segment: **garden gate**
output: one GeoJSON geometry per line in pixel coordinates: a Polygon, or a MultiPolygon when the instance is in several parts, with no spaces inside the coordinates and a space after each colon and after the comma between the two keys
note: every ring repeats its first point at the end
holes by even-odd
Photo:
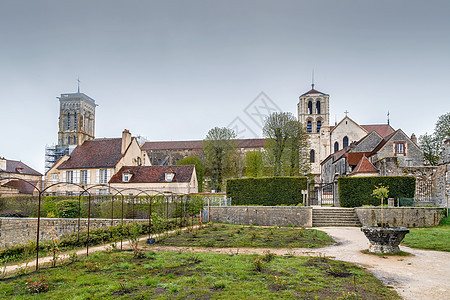
{"type": "Polygon", "coordinates": [[[337,206],[335,203],[335,199],[338,199],[335,196],[335,191],[337,190],[334,183],[326,183],[328,184],[320,183],[311,183],[309,187],[309,205],[332,206],[337,206]]]}

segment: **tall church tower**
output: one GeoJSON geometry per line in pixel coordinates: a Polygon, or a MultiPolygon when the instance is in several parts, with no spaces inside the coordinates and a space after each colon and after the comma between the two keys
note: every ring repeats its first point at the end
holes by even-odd
{"type": "Polygon", "coordinates": [[[58,146],[62,146],[81,145],[84,141],[94,139],[95,135],[95,109],[96,107],[95,100],[78,91],[78,93],[62,94],[58,98],[60,102],[59,128],[58,135],[58,146]]]}
{"type": "Polygon", "coordinates": [[[298,119],[305,128],[310,136],[310,141],[311,147],[310,152],[311,172],[314,174],[320,174],[320,162],[329,155],[329,135],[330,129],[329,122],[330,118],[329,109],[329,95],[325,94],[314,89],[314,84],[312,84],[312,89],[299,97],[298,108],[298,119]]]}

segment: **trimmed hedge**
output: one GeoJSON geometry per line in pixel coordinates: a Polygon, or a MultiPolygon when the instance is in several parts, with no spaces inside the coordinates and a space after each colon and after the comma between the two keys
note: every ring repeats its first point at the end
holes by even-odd
{"type": "Polygon", "coordinates": [[[307,181],[306,177],[264,177],[260,178],[249,178],[231,179],[227,181],[227,197],[232,197],[232,205],[261,205],[265,206],[288,205],[296,205],[303,202],[301,190],[307,190],[307,181]]]}
{"type": "Polygon", "coordinates": [[[389,187],[389,198],[413,198],[415,193],[415,188],[416,180],[414,177],[406,176],[376,176],[372,177],[343,177],[338,179],[338,189],[340,205],[342,207],[359,207],[365,205],[369,205],[376,206],[380,205],[380,200],[377,199],[371,196],[374,189],[380,184],[389,187]]]}
{"type": "Polygon", "coordinates": [[[79,202],[76,200],[63,200],[61,201],[56,203],[55,208],[56,212],[56,216],[60,218],[77,218],[79,213],[79,202]]]}

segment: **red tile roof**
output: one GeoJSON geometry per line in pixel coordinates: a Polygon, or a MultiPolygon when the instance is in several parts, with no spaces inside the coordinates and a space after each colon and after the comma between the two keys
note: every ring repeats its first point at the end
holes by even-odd
{"type": "Polygon", "coordinates": [[[115,138],[113,139],[98,139],[84,142],[81,146],[77,146],[72,152],[69,159],[60,165],[57,169],[67,169],[90,168],[110,168],[115,167],[123,155],[121,154],[122,138],[115,138]]]}
{"type": "Polygon", "coordinates": [[[373,165],[367,158],[368,157],[363,156],[353,171],[352,174],[359,173],[371,173],[378,172],[378,171],[373,165]]]}
{"type": "Polygon", "coordinates": [[[318,94],[327,95],[323,93],[314,89],[311,89],[311,90],[301,95],[302,96],[309,94],[318,94]]]}
{"type": "MultiPolygon", "coordinates": [[[[2,185],[3,186],[14,188],[18,190],[19,190],[20,193],[25,194],[33,194],[33,193],[35,190],[35,188],[31,185],[26,182],[19,180],[12,180],[2,185]]],[[[36,186],[37,186],[38,182],[36,181],[30,181],[30,183],[36,186]]]]}
{"type": "Polygon", "coordinates": [[[6,168],[5,172],[7,173],[11,173],[22,174],[31,175],[42,176],[42,174],[23,163],[24,162],[11,160],[6,160],[6,168]],[[19,172],[19,169],[21,169],[21,172],[19,172]]]}
{"type": "Polygon", "coordinates": [[[358,164],[361,160],[363,156],[368,156],[372,153],[370,152],[351,152],[346,154],[347,156],[347,161],[349,165],[358,165],[358,164]]]}
{"type": "Polygon", "coordinates": [[[395,131],[390,125],[384,124],[377,124],[375,125],[361,125],[361,127],[367,131],[369,133],[373,131],[376,131],[380,136],[384,138],[389,135],[395,131]]]}
{"type": "MultiPolygon", "coordinates": [[[[163,141],[147,142],[142,145],[141,149],[145,151],[158,150],[203,150],[203,140],[193,140],[191,141],[163,141]]],[[[236,141],[237,147],[242,148],[260,148],[264,147],[265,143],[265,139],[237,139],[236,141]]]]}
{"type": "Polygon", "coordinates": [[[127,172],[133,174],[129,182],[130,183],[165,183],[165,173],[175,173],[174,177],[172,182],[190,182],[192,177],[195,166],[191,165],[181,165],[179,166],[146,166],[136,167],[138,166],[123,167],[110,179],[109,183],[122,183],[122,173],[127,172]]]}

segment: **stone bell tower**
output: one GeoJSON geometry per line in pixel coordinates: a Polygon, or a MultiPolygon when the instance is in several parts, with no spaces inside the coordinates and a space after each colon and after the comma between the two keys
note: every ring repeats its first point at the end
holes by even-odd
{"type": "Polygon", "coordinates": [[[298,108],[298,119],[305,128],[310,137],[310,141],[311,147],[310,152],[311,172],[314,174],[320,174],[320,162],[329,155],[329,132],[330,128],[329,123],[330,119],[329,106],[329,95],[318,91],[314,89],[314,84],[312,84],[312,89],[299,97],[298,108]]]}

